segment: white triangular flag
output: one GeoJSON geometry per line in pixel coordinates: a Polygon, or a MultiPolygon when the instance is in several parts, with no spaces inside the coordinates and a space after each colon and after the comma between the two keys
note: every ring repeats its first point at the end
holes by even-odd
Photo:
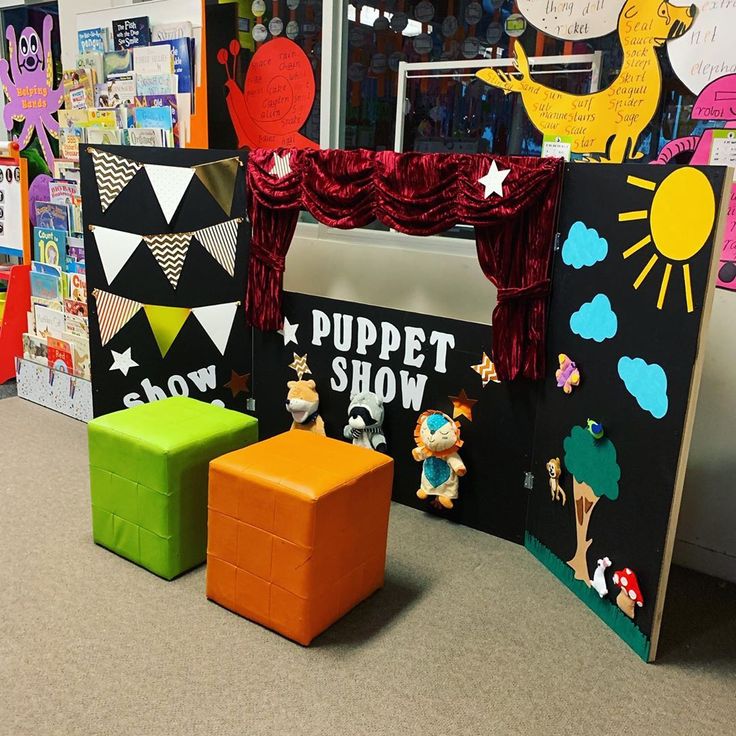
{"type": "Polygon", "coordinates": [[[108,284],[110,285],[128,261],[142,240],[140,235],[112,229],[95,225],[93,231],[100,257],[108,284]]]}
{"type": "Polygon", "coordinates": [[[193,308],[192,312],[222,355],[224,355],[229,339],[236,312],[239,302],[226,303],[193,308]]]}
{"type": "Polygon", "coordinates": [[[166,221],[170,224],[193,177],[195,172],[193,168],[145,164],[144,167],[163,213],[166,221]]]}

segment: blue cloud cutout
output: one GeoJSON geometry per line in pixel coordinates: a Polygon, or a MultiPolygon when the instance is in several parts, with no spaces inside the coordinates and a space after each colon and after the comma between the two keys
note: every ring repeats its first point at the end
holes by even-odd
{"type": "Polygon", "coordinates": [[[576,221],[571,227],[562,247],[562,259],[564,263],[578,269],[588,266],[592,266],[605,259],[608,253],[608,244],[605,238],[599,236],[597,230],[587,227],[583,221],[576,221]]]}
{"type": "Polygon", "coordinates": [[[637,401],[640,407],[651,414],[657,419],[664,417],[668,410],[667,381],[666,373],[661,366],[655,363],[649,364],[641,358],[632,358],[624,356],[618,361],[618,372],[628,391],[637,401]]]}
{"type": "Polygon", "coordinates": [[[571,315],[570,326],[572,332],[585,339],[590,339],[600,342],[615,336],[617,332],[618,324],[617,316],[613,311],[608,297],[600,292],[589,302],[584,303],[579,310],[571,315]]]}

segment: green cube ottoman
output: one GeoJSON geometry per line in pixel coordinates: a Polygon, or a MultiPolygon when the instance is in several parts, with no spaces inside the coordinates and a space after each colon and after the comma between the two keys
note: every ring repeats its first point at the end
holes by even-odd
{"type": "Polygon", "coordinates": [[[206,558],[208,464],[215,458],[258,441],[258,421],[244,414],[185,397],[173,397],[123,410],[92,420],[88,425],[93,533],[94,541],[166,579],[171,579],[204,562],[206,558]]]}

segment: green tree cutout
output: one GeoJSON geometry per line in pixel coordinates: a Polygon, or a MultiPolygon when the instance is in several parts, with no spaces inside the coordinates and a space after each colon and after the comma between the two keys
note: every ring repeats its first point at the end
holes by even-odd
{"type": "Polygon", "coordinates": [[[618,499],[621,472],[617,460],[616,448],[610,440],[605,437],[597,441],[585,427],[575,426],[563,444],[565,455],[565,467],[573,477],[574,503],[577,541],[574,557],[566,563],[574,570],[576,579],[580,580],[590,587],[591,583],[588,569],[587,552],[593,540],[587,538],[588,528],[592,512],[601,497],[606,497],[612,501],[618,499]]]}

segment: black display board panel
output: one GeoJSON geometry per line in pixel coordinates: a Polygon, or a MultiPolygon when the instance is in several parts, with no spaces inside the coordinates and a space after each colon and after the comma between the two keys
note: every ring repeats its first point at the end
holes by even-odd
{"type": "MultiPolygon", "coordinates": [[[[142,234],[189,232],[246,215],[245,170],[240,168],[236,181],[231,214],[227,215],[197,178],[193,178],[171,225],[167,224],[145,173],[140,170],[103,214],[101,208],[92,159],[84,146],[80,150],[81,185],[83,201],[94,413],[96,417],[125,407],[133,393],[146,402],[155,389],[144,390],[143,380],[160,388],[167,397],[173,394],[168,385],[172,376],[181,376],[191,397],[206,401],[220,400],[229,408],[245,410],[245,393],[235,396],[227,386],[233,370],[242,375],[251,373],[252,332],[246,324],[243,307],[247,278],[250,226],[245,219],[239,228],[234,278],[200,247],[191,246],[177,288],[173,288],[151,253],[141,244],[110,286],[106,280],[93,234],[87,226],[95,225],[142,234]],[[149,305],[196,307],[240,300],[225,356],[221,355],[193,317],[189,318],[163,359],[143,310],[139,311],[106,346],[101,344],[95,301],[92,295],[95,287],[149,305]],[[110,371],[113,349],[119,352],[132,348],[132,356],[139,365],[124,375],[120,370],[110,371]],[[188,375],[215,365],[217,386],[201,391],[188,375]]],[[[221,160],[239,154],[232,151],[104,146],[94,147],[131,160],[171,166],[189,166],[221,160]]],[[[245,162],[248,154],[242,153],[241,160],[245,162]]]]}
{"type": "MultiPolygon", "coordinates": [[[[626,258],[622,254],[649,234],[651,215],[655,193],[676,167],[630,165],[614,166],[569,165],[566,172],[559,228],[561,242],[554,261],[547,347],[548,377],[543,383],[537,411],[533,457],[534,487],[530,494],[526,545],[645,659],[655,654],[648,649],[657,622],[659,583],[671,564],[665,553],[670,512],[676,495],[677,473],[704,310],[708,299],[716,222],[705,245],[689,259],[694,311],[687,313],[682,264],[674,262],[662,309],[657,308],[666,260],[651,242],[626,258]],[[607,572],[608,596],[601,601],[595,591],[574,580],[567,562],[576,552],[576,528],[572,473],[566,468],[563,442],[574,426],[586,426],[588,418],[602,424],[605,435],[615,446],[620,475],[618,499],[601,498],[591,513],[587,537],[592,540],[586,558],[591,579],[598,560],[607,557],[613,562],[607,572]],[[662,419],[641,408],[618,374],[618,361],[624,356],[659,364],[666,372],[668,407],[662,419]],[[606,295],[617,318],[617,334],[600,342],[582,337],[571,330],[571,316],[600,293],[606,295]],[[575,222],[581,222],[607,240],[608,256],[593,265],[576,268],[562,261],[563,246],[575,222]],[[613,571],[631,567],[637,577],[645,605],[636,608],[634,625],[640,634],[618,615],[615,600],[620,588],[611,582],[613,571]],[[561,352],[576,362],[582,379],[569,396],[558,387],[554,375],[561,352]],[[567,504],[552,501],[546,463],[555,456],[562,459],[567,504]],[[656,251],[659,258],[637,289],[632,285],[656,251]],[[629,183],[629,176],[652,182],[654,191],[629,183]],[[620,221],[619,214],[630,212],[645,213],[647,217],[620,221]]],[[[725,171],[715,167],[703,169],[719,206],[725,171]]],[[[671,217],[687,217],[682,202],[672,202],[671,217]]]]}
{"type": "Polygon", "coordinates": [[[369,390],[375,390],[375,375],[382,368],[388,368],[398,384],[396,398],[385,406],[388,453],[395,459],[394,501],[440,515],[452,521],[520,543],[523,539],[527,494],[522,484],[529,465],[535,396],[534,384],[524,381],[502,384],[490,382],[485,386],[472,366],[480,363],[483,352],[490,353],[491,328],[484,325],[287,292],[285,296],[285,314],[289,324],[298,324],[297,343],[286,343],[281,334],[255,331],[253,390],[261,437],[268,437],[290,429],[291,417],[285,408],[288,382],[298,377],[289,366],[296,355],[306,355],[310,372],[303,379],[315,379],[320,397],[320,409],[328,436],[342,439],[350,397],[354,362],[370,364],[369,390]],[[449,397],[458,395],[463,388],[471,399],[479,400],[472,408],[473,422],[460,416],[464,444],[459,453],[467,468],[467,475],[460,479],[459,497],[452,510],[438,510],[416,497],[422,466],[412,458],[414,428],[421,411],[434,408],[453,416],[453,405],[449,397]],[[392,323],[404,336],[406,327],[422,328],[426,337],[421,352],[425,359],[420,369],[404,363],[405,342],[385,360],[380,359],[381,323],[392,323]],[[419,409],[403,407],[400,371],[407,371],[411,379],[423,373],[427,378],[419,409]],[[365,356],[356,351],[356,323],[358,316],[370,320],[379,330],[378,344],[368,347],[365,356]],[[336,348],[334,336],[335,314],[352,316],[352,345],[346,351],[336,348]],[[437,372],[436,348],[428,343],[433,331],[453,336],[455,347],[447,349],[446,372],[437,372]],[[321,346],[313,343],[314,309],[327,315],[332,325],[331,334],[321,340],[321,346]],[[349,385],[341,392],[331,387],[334,379],[339,389],[345,381],[332,362],[344,358],[349,385]]]}

